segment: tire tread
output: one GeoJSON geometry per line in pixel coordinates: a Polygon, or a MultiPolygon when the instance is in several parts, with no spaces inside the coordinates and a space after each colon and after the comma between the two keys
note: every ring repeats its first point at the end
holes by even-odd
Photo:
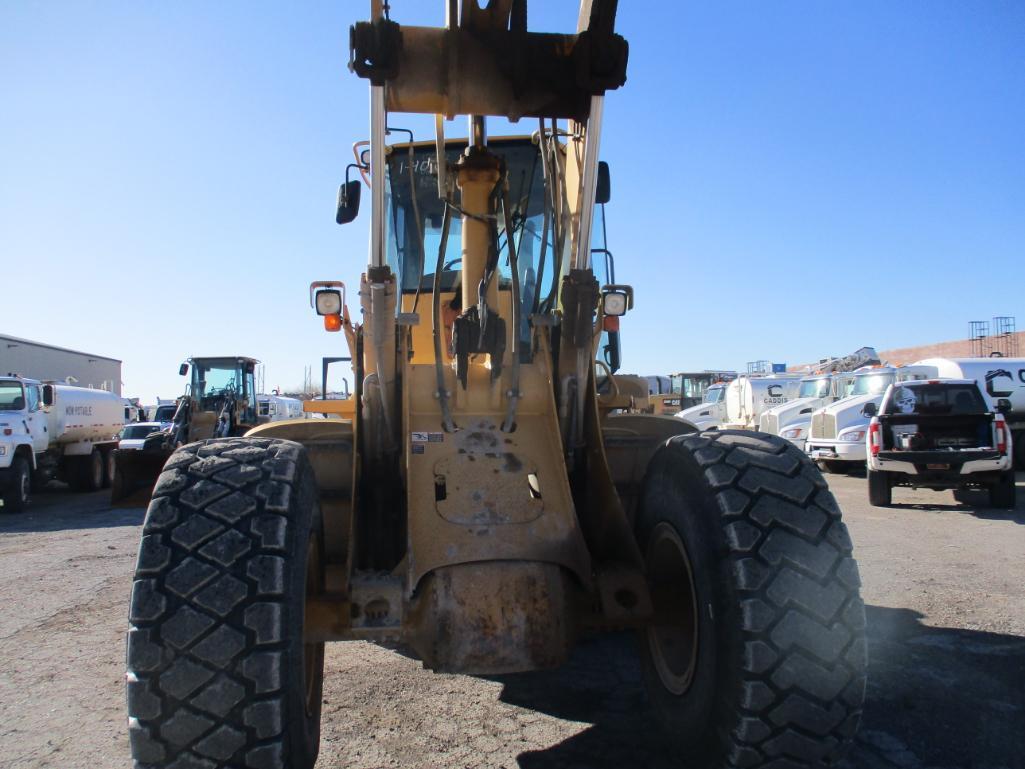
{"type": "Polygon", "coordinates": [[[215,440],[182,446],[170,458],[159,478],[147,513],[131,601],[127,657],[130,740],[137,767],[155,767],[284,766],[282,756],[289,756],[288,730],[281,728],[288,708],[283,667],[290,664],[287,638],[281,629],[287,615],[286,580],[291,579],[281,554],[292,550],[300,527],[291,501],[300,491],[299,461],[306,462],[305,475],[312,478],[300,444],[282,440],[249,438],[215,440]]]}
{"type": "Polygon", "coordinates": [[[819,472],[799,450],[777,436],[723,430],[671,438],[648,472],[662,473],[667,483],[680,462],[693,461],[700,468],[720,517],[722,535],[732,568],[734,590],[740,606],[742,669],[736,723],[732,725],[724,752],[728,766],[814,768],[835,766],[851,741],[862,712],[865,684],[864,607],[858,592],[860,581],[849,535],[834,500],[819,472]]]}

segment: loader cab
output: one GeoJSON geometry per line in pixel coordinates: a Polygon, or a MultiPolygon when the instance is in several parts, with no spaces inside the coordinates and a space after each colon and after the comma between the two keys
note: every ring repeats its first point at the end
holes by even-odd
{"type": "MultiPolygon", "coordinates": [[[[387,157],[387,180],[384,211],[387,263],[399,281],[402,297],[397,310],[402,313],[428,314],[438,268],[442,323],[445,327],[447,352],[452,318],[476,302],[476,297],[462,297],[462,221],[456,210],[450,220],[444,253],[440,253],[446,203],[439,194],[439,172],[435,142],[415,142],[390,145],[387,157]]],[[[488,151],[499,156],[508,170],[511,233],[518,261],[520,362],[530,362],[532,355],[530,320],[532,315],[549,314],[559,307],[558,278],[568,270],[571,246],[568,237],[557,238],[550,200],[546,200],[544,159],[535,137],[488,138],[488,151]]],[[[497,258],[495,279],[501,307],[509,308],[513,300],[505,217],[498,216],[494,248],[497,258]]],[[[602,287],[615,285],[614,261],[605,238],[604,215],[595,218],[594,242],[602,246],[592,249],[594,274],[602,287]]],[[[614,372],[620,367],[620,338],[617,318],[606,323],[598,347],[597,357],[614,372]]],[[[432,361],[431,324],[423,321],[412,332],[413,363],[432,361]]],[[[602,162],[599,171],[597,205],[603,206],[610,198],[609,167],[602,162]]],[[[467,139],[447,140],[445,154],[450,169],[466,152],[467,139]]]]}
{"type": "Polygon", "coordinates": [[[243,424],[255,424],[257,420],[255,386],[255,368],[257,361],[253,359],[240,357],[225,357],[221,358],[194,358],[189,361],[191,371],[190,390],[192,396],[202,412],[219,412],[226,399],[235,399],[238,405],[237,421],[243,424]]]}
{"type": "MultiPolygon", "coordinates": [[[[385,197],[386,262],[398,279],[402,295],[398,312],[417,312],[422,318],[431,311],[431,296],[439,268],[440,308],[447,339],[453,317],[476,302],[476,297],[462,297],[462,219],[455,210],[451,215],[444,254],[440,253],[446,203],[439,195],[437,148],[432,141],[390,145],[387,157],[387,181],[385,197]]],[[[488,150],[500,157],[508,170],[511,232],[518,259],[521,360],[528,363],[531,356],[529,317],[534,314],[550,312],[557,304],[555,273],[568,266],[569,243],[564,244],[563,255],[557,254],[552,226],[546,228],[544,172],[540,148],[531,137],[488,138],[488,150]]],[[[497,217],[497,237],[493,246],[498,255],[495,274],[500,306],[508,308],[512,301],[512,276],[507,257],[508,245],[504,217],[497,217]]],[[[417,363],[432,361],[431,324],[424,319],[413,331],[413,361],[417,363]]],[[[467,150],[466,138],[446,141],[446,158],[451,168],[467,150]]],[[[458,190],[452,196],[459,199],[458,190]]]]}

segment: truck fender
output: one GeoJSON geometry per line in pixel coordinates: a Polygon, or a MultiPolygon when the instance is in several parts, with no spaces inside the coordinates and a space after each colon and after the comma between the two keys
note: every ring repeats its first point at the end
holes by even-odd
{"type": "Polygon", "coordinates": [[[33,472],[37,469],[36,455],[34,451],[34,445],[30,442],[19,442],[14,445],[13,456],[19,456],[23,457],[28,461],[33,472]]]}

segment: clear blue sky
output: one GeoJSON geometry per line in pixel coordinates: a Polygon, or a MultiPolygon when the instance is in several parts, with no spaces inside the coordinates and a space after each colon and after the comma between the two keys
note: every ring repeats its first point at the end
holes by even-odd
{"type": "MultiPolygon", "coordinates": [[[[618,278],[636,288],[637,309],[624,320],[624,370],[640,373],[742,365],[749,360],[804,361],[869,345],[884,348],[966,336],[968,320],[1009,313],[1025,326],[1025,8],[1021,2],[655,3],[622,1],[618,28],[632,44],[628,84],[608,98],[602,156],[612,165],[613,197],[607,213],[618,278]]],[[[301,384],[304,367],[343,350],[341,335],[327,335],[306,303],[309,280],[339,277],[354,289],[366,260],[369,214],[342,229],[333,223],[334,196],[354,141],[367,137],[367,85],[347,72],[347,25],[368,15],[369,3],[9,2],[0,5],[0,331],[124,359],[125,394],[169,397],[181,390],[176,365],[190,354],[243,353],[265,361],[267,387],[301,384]]],[[[575,3],[534,0],[531,25],[544,30],[570,30],[575,22],[575,3]]],[[[440,24],[442,2],[393,0],[393,18],[401,22],[440,24]]]]}

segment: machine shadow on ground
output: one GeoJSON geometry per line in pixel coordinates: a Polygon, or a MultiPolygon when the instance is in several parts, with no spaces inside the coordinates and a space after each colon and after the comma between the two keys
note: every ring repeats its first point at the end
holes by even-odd
{"type": "Polygon", "coordinates": [[[1022,482],[1024,478],[1022,473],[1016,473],[1017,488],[1017,502],[1013,509],[990,507],[988,491],[978,489],[966,489],[953,492],[953,500],[948,502],[950,492],[937,492],[944,495],[942,504],[901,501],[901,495],[905,490],[900,488],[894,489],[894,501],[890,508],[913,510],[947,515],[958,514],[970,516],[981,520],[1010,521],[1020,525],[1025,525],[1025,487],[1022,482]]]}
{"type": "Polygon", "coordinates": [[[109,528],[141,525],[145,516],[146,507],[110,508],[110,490],[105,490],[88,493],[72,492],[65,485],[53,482],[44,490],[34,493],[27,509],[19,513],[0,513],[0,533],[20,533],[109,528]]]}
{"type": "MultiPolygon", "coordinates": [[[[870,606],[867,611],[870,654],[869,683],[862,729],[844,769],[871,769],[886,767],[1025,767],[1025,638],[988,632],[925,627],[920,614],[909,610],[870,606]]],[[[584,642],[566,666],[551,672],[495,677],[504,685],[501,701],[564,719],[593,724],[573,737],[543,750],[524,752],[517,757],[521,769],[607,768],[629,766],[656,769],[687,769],[664,748],[661,735],[647,708],[633,636],[626,634],[584,642]]]]}

